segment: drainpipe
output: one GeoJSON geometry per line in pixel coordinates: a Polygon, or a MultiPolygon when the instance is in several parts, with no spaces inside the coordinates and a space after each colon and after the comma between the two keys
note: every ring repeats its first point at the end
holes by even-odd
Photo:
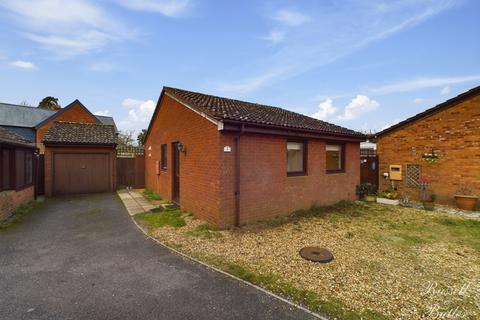
{"type": "Polygon", "coordinates": [[[235,225],[236,227],[240,226],[240,185],[241,187],[240,180],[240,138],[241,136],[244,132],[244,126],[243,123],[239,132],[235,137],[235,225]]]}

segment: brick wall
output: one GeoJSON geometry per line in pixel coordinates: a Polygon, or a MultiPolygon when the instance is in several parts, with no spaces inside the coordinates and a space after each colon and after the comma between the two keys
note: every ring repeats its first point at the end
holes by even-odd
{"type": "Polygon", "coordinates": [[[5,191],[0,192],[0,220],[9,217],[13,212],[17,208],[21,205],[30,201],[34,199],[34,188],[35,187],[31,186],[18,191],[13,190],[5,191]]]}
{"type": "Polygon", "coordinates": [[[51,126],[56,122],[62,121],[67,122],[90,123],[96,123],[97,119],[88,112],[79,104],[74,104],[66,110],[57,116],[40,127],[36,131],[36,140],[37,146],[40,150],[40,153],[44,153],[45,148],[41,142],[44,136],[48,131],[51,126]]]}
{"type": "Polygon", "coordinates": [[[480,195],[480,97],[478,96],[448,109],[417,121],[404,128],[394,131],[379,139],[377,143],[377,151],[379,158],[380,189],[390,186],[390,182],[382,177],[383,173],[388,171],[389,165],[394,164],[402,165],[403,180],[396,184],[400,193],[419,200],[419,190],[413,187],[408,187],[405,181],[405,174],[406,164],[417,164],[421,165],[422,175],[432,179],[431,188],[438,196],[440,202],[449,204],[453,203],[453,196],[460,187],[466,185],[472,188],[476,195],[480,195]],[[421,159],[422,154],[426,152],[430,153],[433,147],[439,154],[439,160],[433,164],[429,164],[421,159]]]}
{"type": "Polygon", "coordinates": [[[218,224],[219,218],[219,142],[219,133],[216,125],[164,94],[161,106],[152,125],[150,133],[145,143],[145,179],[146,187],[154,189],[166,199],[172,199],[172,143],[179,141],[186,147],[187,154],[180,153],[180,201],[182,208],[194,213],[200,218],[214,224],[218,224]],[[168,153],[167,158],[167,170],[161,170],[159,175],[156,174],[156,164],[161,158],[161,144],[167,144],[168,153]]]}
{"type": "MultiPolygon", "coordinates": [[[[313,205],[325,205],[332,204],[341,200],[355,200],[355,186],[359,183],[360,175],[360,166],[359,143],[346,143],[345,148],[345,173],[327,174],[325,167],[325,141],[310,139],[307,146],[307,176],[287,176],[287,158],[286,151],[287,137],[249,134],[240,137],[240,160],[241,164],[240,175],[240,220],[241,224],[288,214],[295,210],[308,208],[313,205]]],[[[235,187],[234,172],[235,164],[234,135],[222,134],[222,148],[227,145],[232,146],[232,153],[224,154],[222,164],[221,187],[222,192],[221,211],[224,216],[223,224],[233,224],[235,215],[235,202],[234,193],[235,187]]]]}

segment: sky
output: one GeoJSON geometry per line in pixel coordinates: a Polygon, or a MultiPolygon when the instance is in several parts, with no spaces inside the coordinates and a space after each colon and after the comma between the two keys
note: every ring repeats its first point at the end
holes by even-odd
{"type": "Polygon", "coordinates": [[[44,96],[56,96],[63,107],[77,98],[94,113],[113,116],[120,130],[139,130],[147,127],[163,85],[281,107],[356,130],[378,131],[444,101],[480,84],[480,0],[390,0],[380,1],[342,0],[266,1],[150,0],[0,0],[0,102],[37,104],[44,96]]]}

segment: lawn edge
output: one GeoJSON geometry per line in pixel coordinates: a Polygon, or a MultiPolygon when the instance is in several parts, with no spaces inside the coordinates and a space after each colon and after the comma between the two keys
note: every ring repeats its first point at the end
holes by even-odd
{"type": "Polygon", "coordinates": [[[321,315],[310,310],[303,306],[293,302],[264,288],[242,279],[224,271],[216,267],[206,263],[196,258],[178,250],[162,242],[158,239],[152,236],[135,220],[134,216],[130,216],[131,219],[137,227],[137,228],[141,230],[144,235],[158,244],[179,255],[187,259],[197,263],[209,269],[217,272],[226,276],[234,279],[240,282],[256,289],[268,295],[288,304],[309,314],[319,319],[324,320],[330,320],[328,317],[321,315]]]}

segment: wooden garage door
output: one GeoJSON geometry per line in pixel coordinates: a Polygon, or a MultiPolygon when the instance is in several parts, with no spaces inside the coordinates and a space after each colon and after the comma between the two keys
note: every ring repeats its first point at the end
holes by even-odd
{"type": "Polygon", "coordinates": [[[109,154],[58,154],[54,154],[53,187],[53,193],[56,195],[65,194],[102,192],[110,191],[110,179],[109,154]]]}

